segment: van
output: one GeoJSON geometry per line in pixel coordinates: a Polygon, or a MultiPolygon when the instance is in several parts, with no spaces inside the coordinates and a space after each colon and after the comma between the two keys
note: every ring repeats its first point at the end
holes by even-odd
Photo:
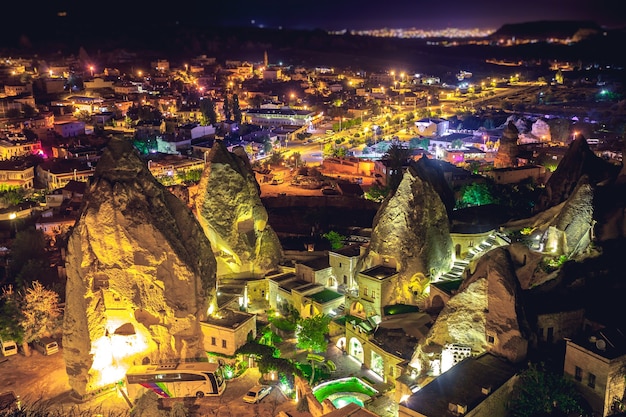
{"type": "Polygon", "coordinates": [[[59,348],[57,343],[54,339],[47,337],[42,338],[34,341],[33,344],[36,350],[40,352],[43,355],[50,355],[58,352],[59,348]]]}
{"type": "Polygon", "coordinates": [[[0,352],[1,352],[3,356],[8,356],[13,355],[18,353],[18,349],[17,345],[14,341],[10,340],[4,341],[0,340],[0,352]]]}

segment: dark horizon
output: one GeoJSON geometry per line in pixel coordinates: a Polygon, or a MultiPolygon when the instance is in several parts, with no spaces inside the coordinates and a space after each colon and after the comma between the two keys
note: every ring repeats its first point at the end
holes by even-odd
{"type": "Polygon", "coordinates": [[[158,30],[159,25],[214,27],[249,27],[308,30],[320,29],[329,31],[348,30],[405,29],[442,30],[447,28],[470,29],[498,29],[504,25],[540,21],[592,21],[607,29],[626,28],[626,18],[617,0],[552,0],[548,2],[540,0],[527,0],[522,7],[514,8],[493,0],[482,1],[474,5],[462,0],[449,0],[444,3],[434,5],[423,0],[397,0],[383,5],[371,2],[319,0],[309,6],[298,3],[273,2],[260,4],[251,0],[234,0],[212,4],[205,2],[189,2],[178,8],[160,8],[152,3],[141,1],[130,2],[122,7],[105,7],[95,10],[68,0],[45,3],[25,13],[20,4],[12,3],[2,6],[5,16],[18,16],[13,19],[6,19],[5,28],[26,34],[49,31],[59,27],[86,27],[95,33],[103,31],[113,32],[133,28],[145,28],[149,30],[158,30]]]}

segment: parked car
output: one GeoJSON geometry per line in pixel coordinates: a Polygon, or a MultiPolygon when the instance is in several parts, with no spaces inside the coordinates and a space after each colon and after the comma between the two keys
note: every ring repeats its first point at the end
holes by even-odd
{"type": "Polygon", "coordinates": [[[43,355],[50,355],[58,352],[59,348],[57,343],[54,339],[47,337],[44,337],[33,342],[34,348],[38,351],[43,355]]]}
{"type": "Polygon", "coordinates": [[[243,401],[247,403],[258,403],[271,392],[273,386],[265,385],[256,385],[250,389],[244,396],[243,401]]]}
{"type": "Polygon", "coordinates": [[[322,194],[327,195],[337,195],[341,193],[336,189],[332,187],[323,187],[321,191],[322,191],[322,194]]]}

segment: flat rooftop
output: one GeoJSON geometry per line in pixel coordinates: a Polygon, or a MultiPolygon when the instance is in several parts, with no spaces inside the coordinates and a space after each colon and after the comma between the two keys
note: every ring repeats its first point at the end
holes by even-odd
{"type": "Polygon", "coordinates": [[[404,407],[426,416],[455,416],[449,410],[449,404],[466,405],[468,413],[482,402],[487,397],[482,391],[485,387],[494,392],[515,375],[519,367],[488,352],[480,356],[467,358],[436,378],[413,394],[405,402],[400,403],[400,407],[404,407]]]}
{"type": "Polygon", "coordinates": [[[311,299],[321,304],[322,304],[344,297],[344,295],[336,292],[329,289],[325,289],[321,291],[313,294],[307,295],[307,298],[311,299]]]}
{"type": "Polygon", "coordinates": [[[224,310],[219,310],[220,317],[209,316],[204,322],[211,325],[227,328],[235,329],[245,322],[254,317],[255,317],[255,314],[227,309],[222,309],[224,310]]]}
{"type": "Polygon", "coordinates": [[[360,272],[358,273],[363,275],[381,280],[386,279],[398,273],[395,268],[386,267],[381,265],[378,265],[360,272]]]}
{"type": "Polygon", "coordinates": [[[292,280],[296,277],[295,273],[289,272],[291,273],[287,273],[279,275],[272,276],[266,278],[268,279],[279,284],[280,284],[287,281],[292,280]]]}
{"type": "Polygon", "coordinates": [[[282,289],[289,292],[294,289],[300,289],[303,287],[309,286],[311,283],[310,282],[299,279],[295,279],[295,280],[288,281],[280,283],[279,286],[282,289]]]}

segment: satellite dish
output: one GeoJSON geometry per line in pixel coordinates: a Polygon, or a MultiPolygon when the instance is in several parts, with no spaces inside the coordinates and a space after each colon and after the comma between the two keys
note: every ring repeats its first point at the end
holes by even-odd
{"type": "Polygon", "coordinates": [[[595,344],[597,349],[604,351],[606,348],[606,343],[604,340],[600,339],[598,340],[597,340],[595,344]]]}

